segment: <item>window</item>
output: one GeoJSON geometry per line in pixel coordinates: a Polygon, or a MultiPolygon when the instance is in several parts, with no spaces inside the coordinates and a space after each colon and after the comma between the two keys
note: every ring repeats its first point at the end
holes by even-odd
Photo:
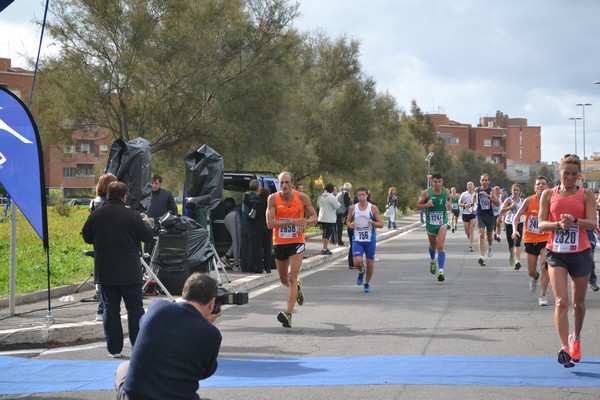
{"type": "Polygon", "coordinates": [[[75,177],[77,172],[76,168],[70,167],[63,167],[63,177],[75,177]]]}
{"type": "Polygon", "coordinates": [[[63,152],[66,154],[71,154],[75,153],[75,146],[73,145],[65,145],[63,148],[63,152]]]}
{"type": "Polygon", "coordinates": [[[492,146],[494,147],[498,147],[502,146],[501,142],[501,138],[493,138],[492,141],[492,146]]]}
{"type": "Polygon", "coordinates": [[[492,145],[492,140],[489,138],[485,139],[484,138],[483,143],[484,147],[491,147],[492,145]]]}
{"type": "Polygon", "coordinates": [[[89,143],[84,143],[80,144],[80,152],[84,154],[89,154],[91,151],[91,147],[89,143]]]}
{"type": "Polygon", "coordinates": [[[438,133],[438,139],[442,140],[446,145],[456,145],[460,144],[460,139],[454,137],[450,134],[442,133],[438,133]]]}
{"type": "Polygon", "coordinates": [[[78,166],[77,171],[78,173],[76,174],[80,177],[88,177],[93,175],[92,166],[88,165],[81,165],[83,166],[78,166]]]}
{"type": "Polygon", "coordinates": [[[104,154],[102,155],[108,154],[108,145],[104,144],[102,144],[99,146],[99,150],[100,154],[104,154]]]}
{"type": "Polygon", "coordinates": [[[497,164],[501,164],[502,162],[502,157],[499,155],[492,155],[491,160],[492,163],[497,164]]]}

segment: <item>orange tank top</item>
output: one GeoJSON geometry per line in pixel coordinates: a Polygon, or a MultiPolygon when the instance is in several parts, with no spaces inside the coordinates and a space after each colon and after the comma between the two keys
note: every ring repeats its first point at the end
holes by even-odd
{"type": "Polygon", "coordinates": [[[527,211],[525,213],[525,220],[523,238],[523,243],[533,243],[548,242],[550,238],[550,232],[543,232],[538,229],[538,222],[539,204],[536,195],[533,195],[527,211]]]}
{"type": "MultiPolygon", "coordinates": [[[[556,253],[572,253],[581,252],[591,247],[589,239],[586,230],[574,224],[569,230],[559,229],[551,232],[551,237],[546,248],[556,253]]],[[[585,188],[579,187],[577,192],[573,196],[563,197],[559,196],[558,192],[560,185],[552,190],[550,202],[550,207],[548,221],[561,221],[560,214],[570,214],[579,219],[586,219],[585,188]]]]}
{"type": "MultiPolygon", "coordinates": [[[[292,200],[286,203],[282,198],[280,192],[276,193],[275,198],[275,221],[282,220],[304,218],[304,206],[299,198],[299,193],[294,191],[292,200]]],[[[305,243],[304,233],[298,232],[298,227],[294,225],[273,229],[273,244],[276,245],[301,243],[305,243]]]]}

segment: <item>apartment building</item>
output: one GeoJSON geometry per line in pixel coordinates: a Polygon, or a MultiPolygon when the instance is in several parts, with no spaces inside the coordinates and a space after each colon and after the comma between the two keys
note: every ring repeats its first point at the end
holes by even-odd
{"type": "MultiPolygon", "coordinates": [[[[72,135],[72,142],[64,145],[42,145],[43,151],[45,182],[47,191],[51,189],[59,189],[64,197],[71,197],[83,193],[95,193],[96,177],[104,171],[108,157],[110,146],[114,140],[112,136],[95,132],[77,132],[72,135]]],[[[0,58],[0,85],[19,97],[24,103],[28,104],[33,78],[33,72],[11,66],[11,59],[0,58]]],[[[35,119],[35,110],[31,111],[35,119]]],[[[36,82],[36,91],[39,86],[36,82]]]]}
{"type": "Polygon", "coordinates": [[[471,125],[450,120],[446,114],[429,114],[434,126],[434,135],[445,142],[449,151],[454,153],[462,149],[468,149],[479,153],[485,156],[487,160],[507,172],[509,179],[518,182],[524,182],[529,180],[530,175],[534,174],[541,167],[541,126],[529,126],[526,118],[510,118],[499,110],[494,117],[480,117],[478,125],[474,127],[471,125]]]}

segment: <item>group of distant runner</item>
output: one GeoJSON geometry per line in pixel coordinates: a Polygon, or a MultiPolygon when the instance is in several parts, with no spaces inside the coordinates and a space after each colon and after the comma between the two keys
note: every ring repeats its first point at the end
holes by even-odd
{"type": "Polygon", "coordinates": [[[455,232],[461,209],[464,230],[468,240],[468,251],[473,253],[474,231],[477,224],[479,257],[477,261],[480,266],[486,266],[485,253],[489,259],[493,256],[493,241],[501,242],[499,232],[503,220],[509,252],[509,263],[516,270],[520,270],[521,242],[524,242],[530,290],[535,292],[541,276],[540,294],[538,300],[540,306],[548,306],[546,295],[548,284],[552,285],[555,301],[554,320],[561,348],[558,354],[558,362],[568,369],[581,359],[581,333],[586,310],[585,301],[588,283],[593,291],[599,291],[594,270],[593,252],[596,244],[597,222],[595,197],[593,192],[578,185],[581,174],[581,161],[577,155],[567,154],[562,159],[560,165],[560,185],[550,189],[546,177],[540,176],[535,180],[535,193],[526,198],[522,194],[520,185],[514,184],[509,192],[491,186],[489,175],[484,173],[480,178],[480,186],[476,187],[472,182],[467,182],[467,190],[459,195],[453,186],[449,191],[444,187],[441,173],[432,174],[430,187],[423,191],[417,202],[417,209],[425,212],[425,224],[429,245],[430,262],[429,267],[431,274],[438,274],[437,280],[444,283],[446,255],[444,246],[447,230],[455,232]],[[568,286],[569,276],[571,281],[573,324],[573,332],[569,334],[569,293],[568,286]]]}

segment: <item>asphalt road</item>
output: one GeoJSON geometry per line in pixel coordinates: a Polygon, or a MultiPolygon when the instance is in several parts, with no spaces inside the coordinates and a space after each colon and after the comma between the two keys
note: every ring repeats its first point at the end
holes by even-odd
{"type": "MultiPolygon", "coordinates": [[[[349,370],[344,377],[335,377],[304,386],[290,386],[283,372],[260,378],[260,386],[239,383],[241,377],[231,376],[231,387],[210,387],[210,381],[201,382],[200,397],[214,400],[327,399],[597,399],[600,394],[600,338],[595,334],[600,328],[600,293],[588,292],[587,313],[582,339],[582,362],[573,369],[565,369],[554,360],[559,347],[553,323],[553,297],[549,289],[549,307],[537,306],[537,293],[529,292],[526,268],[516,271],[509,267],[505,240],[495,246],[495,253],[484,268],[477,264],[477,254],[466,252],[467,244],[464,232],[450,233],[447,240],[446,282],[440,283],[429,271],[425,228],[420,228],[378,243],[376,267],[371,293],[365,294],[356,284],[356,271],[348,269],[345,259],[340,259],[302,274],[306,304],[296,308],[292,329],[284,329],[276,320],[276,315],[284,306],[285,291],[279,284],[271,284],[252,291],[249,305],[228,307],[217,324],[224,337],[219,359],[322,360],[332,360],[334,366],[349,370]],[[539,380],[519,383],[518,379],[484,371],[476,361],[497,362],[516,376],[539,376],[539,380]],[[366,384],[389,366],[391,375],[401,375],[420,369],[411,382],[366,384]],[[569,379],[589,379],[589,387],[568,385],[569,379]],[[462,356],[465,362],[459,366],[448,362],[443,356],[462,356]],[[446,379],[451,370],[459,376],[455,381],[446,379]],[[557,385],[549,375],[567,383],[557,385]]],[[[104,343],[18,354],[32,359],[91,360],[107,360],[104,343]]],[[[19,397],[31,399],[114,399],[111,391],[91,392],[49,393],[19,397]]]]}

